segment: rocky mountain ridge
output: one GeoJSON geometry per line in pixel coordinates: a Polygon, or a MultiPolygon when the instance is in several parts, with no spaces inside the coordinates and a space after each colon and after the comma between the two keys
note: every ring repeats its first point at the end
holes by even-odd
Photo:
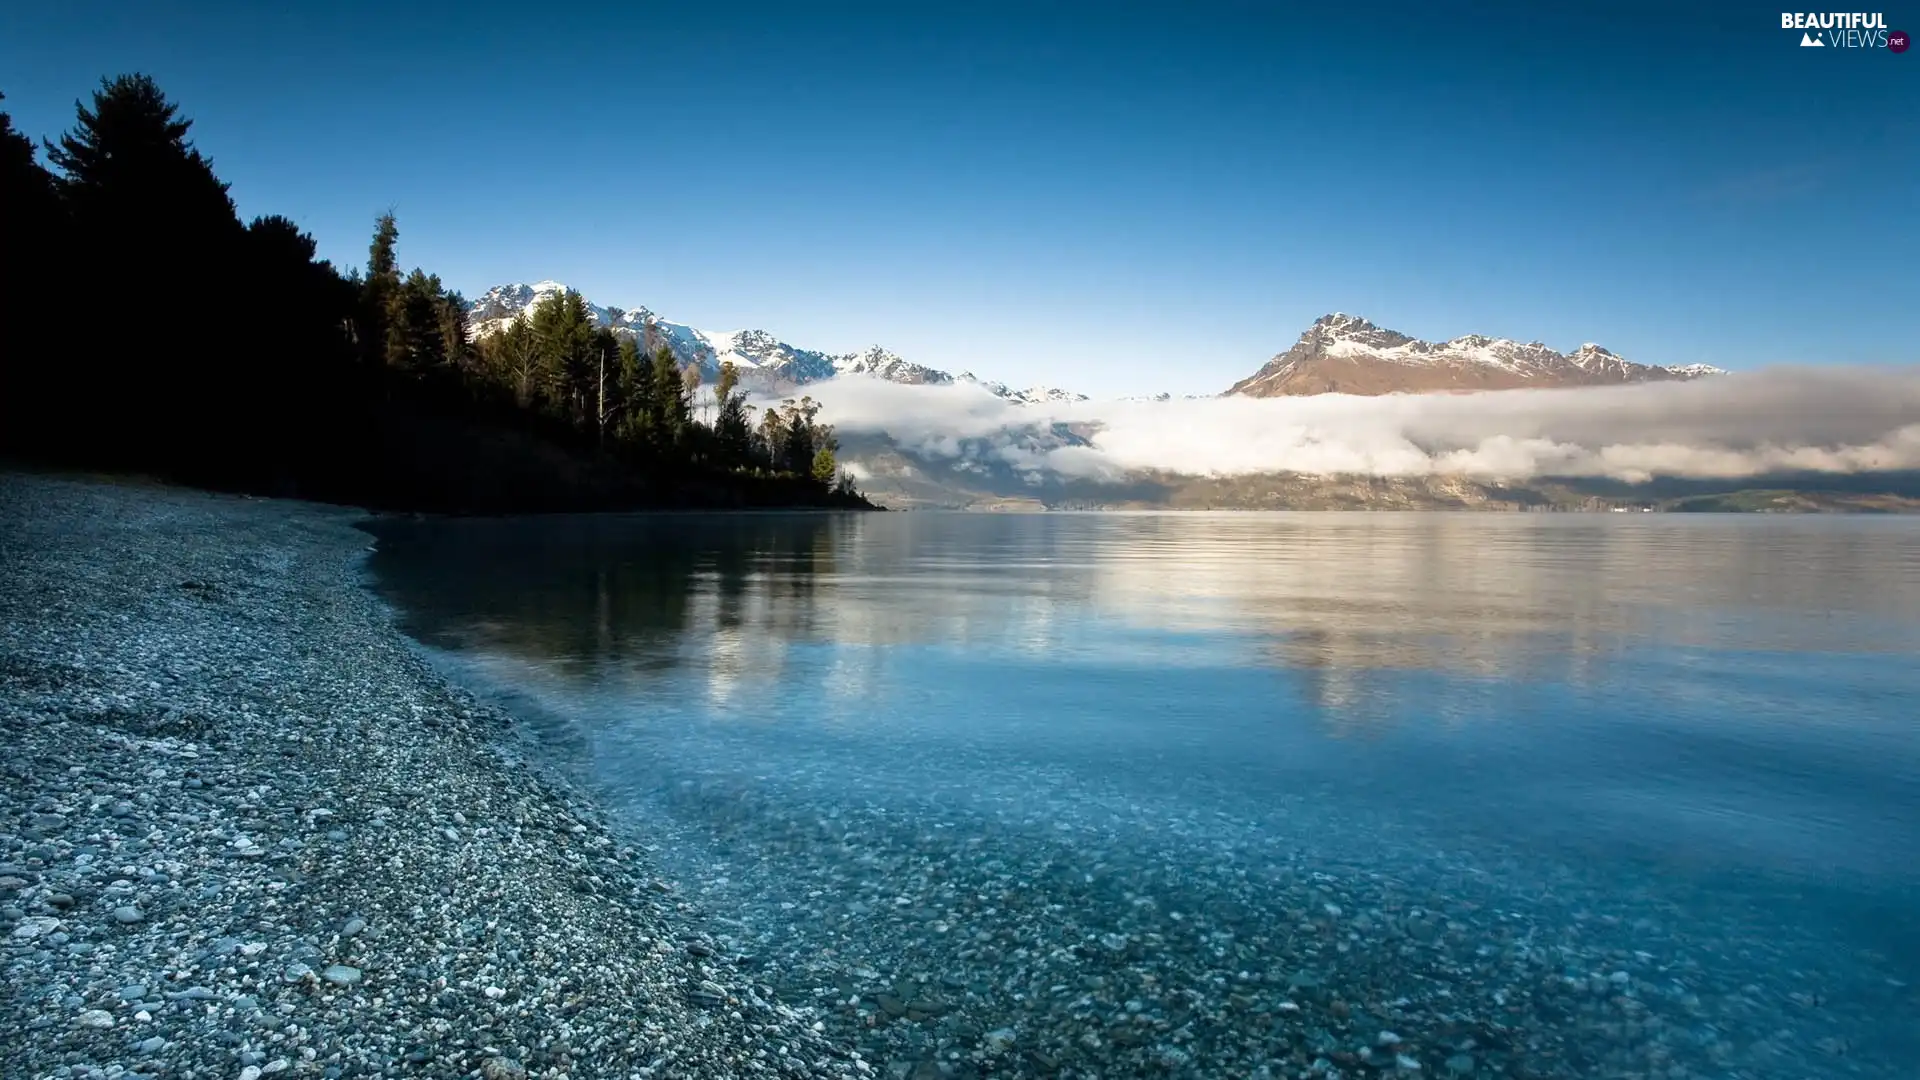
{"type": "Polygon", "coordinates": [[[1289,348],[1252,375],[1234,384],[1225,393],[1255,397],[1301,396],[1328,393],[1365,395],[1611,385],[1692,379],[1725,373],[1708,365],[1665,367],[1631,362],[1594,343],[1583,344],[1570,353],[1560,353],[1541,343],[1468,334],[1445,342],[1426,342],[1342,312],[1322,316],[1289,348]]]}
{"type": "MultiPolygon", "coordinates": [[[[655,342],[669,347],[682,364],[698,366],[709,383],[716,378],[722,362],[733,362],[746,388],[771,393],[789,393],[807,385],[843,375],[866,375],[892,382],[911,385],[946,385],[969,382],[1015,404],[1088,400],[1087,396],[1046,386],[1017,389],[964,372],[957,375],[912,362],[876,344],[858,352],[835,354],[793,346],[760,329],[715,333],[661,318],[644,307],[625,309],[586,302],[596,322],[623,336],[641,337],[651,333],[655,342]]],[[[502,331],[549,296],[568,290],[565,284],[549,280],[531,284],[517,283],[494,286],[468,307],[469,330],[476,340],[502,331]]]]}
{"type": "MultiPolygon", "coordinates": [[[[1229,395],[1272,397],[1334,393],[1368,395],[1610,385],[1694,379],[1724,373],[1711,365],[1659,366],[1631,362],[1592,342],[1563,355],[1541,343],[1468,334],[1445,342],[1427,342],[1342,312],[1318,318],[1293,346],[1224,392],[1229,395]]],[[[695,365],[711,382],[723,362],[732,361],[749,390],[783,394],[841,375],[865,375],[910,386],[970,383],[1016,405],[1064,404],[1089,400],[1086,394],[1042,385],[1019,389],[963,371],[957,375],[908,360],[877,344],[852,353],[832,353],[794,346],[761,329],[715,333],[665,319],[643,307],[625,308],[587,303],[596,322],[628,337],[652,333],[656,342],[667,345],[683,365],[695,365]]],[[[476,339],[500,332],[547,297],[568,288],[552,280],[494,286],[469,306],[470,328],[476,339]]],[[[1169,400],[1170,394],[1129,400],[1169,400]]]]}

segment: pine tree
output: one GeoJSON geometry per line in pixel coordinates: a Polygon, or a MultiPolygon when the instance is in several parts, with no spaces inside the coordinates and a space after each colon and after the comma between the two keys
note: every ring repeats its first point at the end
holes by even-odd
{"type": "Polygon", "coordinates": [[[447,357],[442,322],[444,303],[443,287],[437,277],[416,268],[389,298],[386,307],[386,360],[389,365],[417,375],[438,371],[444,367],[447,357]]]}
{"type": "Polygon", "coordinates": [[[446,292],[440,297],[437,315],[442,354],[446,362],[457,371],[464,372],[470,369],[474,355],[466,311],[469,305],[459,292],[446,292]]]}
{"type": "MultiPolygon", "coordinates": [[[[0,109],[0,213],[10,230],[26,225],[25,214],[29,209],[48,213],[55,205],[55,178],[36,160],[36,149],[32,140],[12,127],[11,115],[0,109]]],[[[4,101],[5,95],[0,92],[0,101],[4,101]]]]}
{"type": "Polygon", "coordinates": [[[631,338],[620,342],[618,356],[618,376],[616,382],[621,403],[621,418],[616,429],[621,442],[634,449],[644,452],[652,448],[653,369],[651,364],[643,355],[640,345],[631,338]]]}
{"type": "Polygon", "coordinates": [[[530,323],[539,354],[539,389],[549,414],[583,428],[591,415],[587,403],[593,375],[592,341],[595,329],[592,317],[579,293],[570,291],[548,297],[534,309],[530,323]]]}
{"type": "Polygon", "coordinates": [[[397,289],[401,279],[398,267],[397,250],[398,229],[396,216],[389,210],[376,219],[376,232],[369,246],[369,257],[367,275],[369,282],[377,280],[386,282],[390,288],[397,289]]]}
{"type": "Polygon", "coordinates": [[[676,360],[669,346],[662,344],[654,349],[651,375],[652,405],[649,424],[656,451],[664,453],[682,446],[685,441],[690,418],[684,382],[676,360]]]}
{"type": "Polygon", "coordinates": [[[398,300],[402,283],[397,260],[397,222],[393,213],[388,212],[377,218],[375,234],[369,246],[369,256],[363,290],[360,338],[370,361],[390,362],[394,352],[391,340],[393,309],[398,300]]]}
{"type": "Polygon", "coordinates": [[[60,286],[65,279],[67,247],[63,211],[56,196],[54,177],[37,162],[34,142],[13,129],[10,115],[0,110],[0,442],[24,447],[36,444],[55,432],[58,403],[65,397],[65,384],[47,362],[70,321],[65,313],[71,294],[60,286]]]}
{"type": "MultiPolygon", "coordinates": [[[[88,295],[112,297],[123,325],[157,329],[179,322],[175,294],[155,283],[234,281],[245,234],[223,183],[187,137],[191,126],[149,77],[135,74],[104,80],[88,105],[76,103],[76,125],[45,149],[60,173],[55,186],[71,217],[74,266],[86,268],[88,295]]],[[[88,370],[62,376],[88,388],[83,413],[95,434],[95,446],[110,460],[140,454],[155,465],[163,455],[176,464],[246,458],[246,452],[228,444],[217,419],[225,395],[244,383],[255,349],[244,320],[203,320],[195,328],[193,349],[171,354],[165,363],[144,350],[117,349],[87,359],[88,370]]]]}
{"type": "Polygon", "coordinates": [[[815,453],[811,468],[811,475],[815,481],[825,486],[831,486],[837,477],[838,467],[834,449],[829,446],[820,446],[815,453]]]}
{"type": "MultiPolygon", "coordinates": [[[[328,433],[337,431],[358,390],[349,377],[353,353],[346,327],[351,324],[358,301],[358,287],[342,279],[329,263],[316,257],[316,241],[285,216],[258,216],[246,229],[241,267],[228,291],[231,313],[248,342],[267,343],[245,365],[238,401],[224,419],[240,443],[251,450],[250,466],[279,493],[292,495],[299,475],[311,474],[328,433]]],[[[227,468],[239,468],[242,463],[235,459],[227,468]]]]}
{"type": "MultiPolygon", "coordinates": [[[[102,88],[94,93],[92,109],[77,103],[77,126],[46,148],[50,161],[63,172],[58,187],[78,218],[127,244],[193,235],[203,242],[233,241],[241,227],[226,185],[215,176],[210,163],[186,137],[193,123],[181,117],[150,76],[135,74],[102,80],[102,88]]],[[[176,251],[143,251],[147,255],[179,258],[192,253],[176,251]]]]}

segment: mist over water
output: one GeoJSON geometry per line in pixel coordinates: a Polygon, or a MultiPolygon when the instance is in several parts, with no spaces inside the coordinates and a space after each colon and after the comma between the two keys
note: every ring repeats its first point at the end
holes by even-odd
{"type": "Polygon", "coordinates": [[[1465,394],[1325,395],[1260,399],[1226,397],[1159,402],[1101,401],[1014,405],[973,385],[907,386],[854,376],[807,388],[823,405],[823,418],[847,433],[884,434],[902,449],[926,458],[986,457],[1036,476],[1113,480],[1144,469],[1194,475],[1236,475],[1279,472],[1389,476],[1457,475],[1485,479],[1521,480],[1542,476],[1609,478],[1637,482],[1656,477],[1735,479],[1785,472],[1852,473],[1920,469],[1920,369],[1890,368],[1782,368],[1682,382],[1465,394]],[[1062,441],[1055,425],[1068,425],[1083,437],[1062,441]]]}
{"type": "Polygon", "coordinates": [[[1920,1066],[1920,858],[1920,533],[1909,519],[1266,514],[912,515],[466,521],[387,527],[372,568],[415,634],[450,671],[526,716],[550,760],[592,783],[681,888],[707,907],[749,978],[821,1018],[897,1074],[1126,1076],[1376,1075],[1419,1063],[1428,1075],[1908,1077],[1920,1066]]]}

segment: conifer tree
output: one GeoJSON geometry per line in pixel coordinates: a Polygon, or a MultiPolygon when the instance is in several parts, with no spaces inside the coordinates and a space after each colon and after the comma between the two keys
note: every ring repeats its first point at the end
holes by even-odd
{"type": "Polygon", "coordinates": [[[369,246],[369,256],[363,290],[360,338],[372,362],[391,362],[395,349],[391,340],[393,309],[398,302],[402,281],[398,268],[397,253],[398,228],[395,216],[390,211],[377,218],[375,234],[369,246]]]}
{"type": "Polygon", "coordinates": [[[651,376],[652,406],[649,426],[656,450],[665,453],[683,445],[690,418],[684,382],[677,362],[670,348],[662,343],[654,349],[651,376]]]}
{"type": "Polygon", "coordinates": [[[814,456],[811,468],[811,477],[822,485],[831,486],[837,477],[838,467],[834,449],[829,446],[820,446],[814,456]]]}
{"type": "MultiPolygon", "coordinates": [[[[9,230],[22,228],[28,224],[27,211],[50,212],[55,205],[55,179],[37,160],[34,142],[13,128],[10,115],[0,109],[0,211],[9,230]]],[[[0,102],[4,102],[5,94],[0,92],[0,102]]]]}
{"type": "Polygon", "coordinates": [[[386,360],[391,365],[416,375],[439,371],[445,366],[447,341],[442,322],[445,304],[444,291],[438,278],[416,268],[400,285],[387,304],[387,331],[386,360]]]}
{"type": "MultiPolygon", "coordinates": [[[[244,358],[240,385],[222,387],[229,414],[222,417],[262,480],[271,478],[274,490],[290,495],[294,476],[312,472],[322,442],[343,426],[343,412],[352,408],[358,389],[351,379],[353,352],[348,329],[360,297],[356,286],[341,278],[328,261],[316,259],[316,241],[289,219],[276,215],[259,217],[247,226],[238,279],[229,288],[230,314],[253,355],[244,358]]],[[[242,466],[237,458],[223,468],[229,472],[242,466]]]]}
{"type": "Polygon", "coordinates": [[[58,286],[65,276],[67,246],[64,235],[64,213],[56,197],[54,177],[38,163],[34,142],[13,129],[10,115],[0,110],[0,443],[23,444],[46,437],[56,425],[51,422],[63,396],[64,385],[46,362],[52,340],[60,336],[68,293],[58,286]]]}
{"type": "Polygon", "coordinates": [[[619,344],[617,382],[621,403],[621,419],[617,429],[622,442],[635,449],[645,451],[652,448],[653,368],[634,339],[626,339],[619,344]]]}
{"type": "Polygon", "coordinates": [[[469,305],[459,293],[450,291],[440,296],[437,313],[442,356],[453,369],[463,372],[469,369],[474,354],[466,311],[469,305]]]}
{"type": "Polygon", "coordinates": [[[570,290],[548,297],[535,307],[530,323],[539,354],[539,390],[551,415],[583,427],[589,416],[586,404],[591,381],[593,321],[580,294],[570,290]]]}
{"type": "MultiPolygon", "coordinates": [[[[71,216],[74,265],[87,267],[89,295],[112,297],[123,325],[157,328],[178,322],[175,296],[156,282],[233,281],[244,233],[224,184],[187,136],[191,126],[150,77],[137,74],[102,80],[89,105],[76,103],[76,125],[45,149],[60,172],[55,187],[71,216]]],[[[163,364],[144,350],[106,350],[85,375],[89,395],[83,411],[98,434],[100,448],[108,455],[167,453],[182,459],[205,460],[234,454],[221,446],[220,426],[210,421],[226,388],[244,381],[241,365],[251,354],[243,320],[202,320],[191,352],[163,364]]]]}
{"type": "MultiPolygon", "coordinates": [[[[210,161],[186,138],[193,122],[182,118],[149,76],[137,74],[102,80],[102,88],[94,93],[92,107],[77,104],[77,126],[46,147],[50,161],[62,171],[58,186],[75,214],[90,227],[129,246],[195,235],[203,242],[233,241],[240,227],[227,186],[214,175],[210,161]]],[[[138,254],[173,258],[190,257],[192,252],[140,250],[138,254]]]]}

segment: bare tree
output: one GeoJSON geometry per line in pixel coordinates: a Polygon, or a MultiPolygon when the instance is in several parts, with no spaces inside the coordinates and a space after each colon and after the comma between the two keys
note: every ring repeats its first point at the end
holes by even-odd
{"type": "MultiPolygon", "coordinates": [[[[682,369],[682,381],[684,389],[690,403],[697,400],[698,391],[702,384],[703,376],[701,369],[697,362],[682,369]]],[[[703,414],[702,423],[707,422],[704,417],[704,406],[702,406],[703,414]]]]}
{"type": "Polygon", "coordinates": [[[595,350],[597,365],[597,386],[598,400],[596,408],[597,438],[597,445],[604,447],[606,426],[610,415],[607,402],[606,384],[607,351],[604,340],[596,342],[595,350]]]}

